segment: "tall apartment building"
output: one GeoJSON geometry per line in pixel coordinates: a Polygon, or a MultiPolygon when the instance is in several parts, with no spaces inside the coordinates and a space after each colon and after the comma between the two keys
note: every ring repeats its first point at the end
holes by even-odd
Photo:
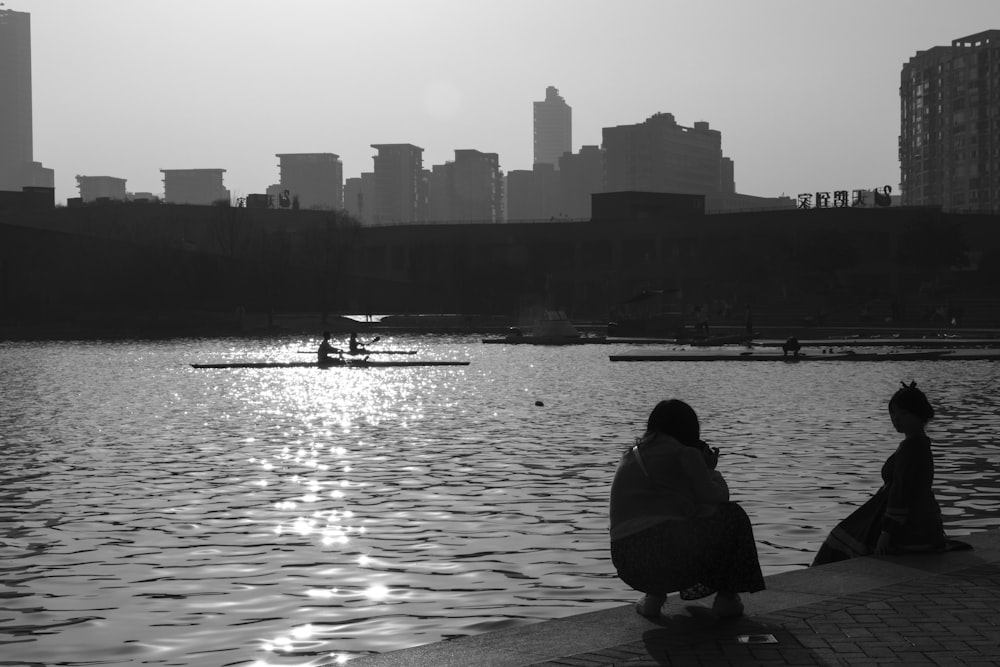
{"type": "Polygon", "coordinates": [[[126,179],[106,176],[86,176],[76,175],[81,202],[87,203],[106,198],[112,200],[123,201],[127,200],[126,179]]]}
{"type": "Polygon", "coordinates": [[[224,169],[184,169],[174,170],[160,169],[164,176],[164,202],[170,204],[187,204],[210,205],[220,201],[230,201],[230,191],[224,187],[223,180],[224,169]]]}
{"type": "Polygon", "coordinates": [[[375,177],[373,172],[363,172],[359,176],[346,179],[344,191],[344,206],[345,210],[363,224],[370,224],[374,223],[375,177]]]}
{"type": "Polygon", "coordinates": [[[24,187],[54,187],[54,172],[33,159],[32,75],[31,66],[30,14],[0,8],[0,191],[19,191],[24,187]]]}
{"type": "Polygon", "coordinates": [[[426,217],[426,188],[424,182],[422,162],[422,148],[409,144],[371,144],[378,152],[374,157],[375,196],[373,221],[377,224],[387,224],[423,221],[426,217]]]}
{"type": "Polygon", "coordinates": [[[710,128],[708,122],[696,122],[692,128],[678,125],[671,113],[656,113],[641,124],[603,128],[602,146],[604,154],[606,192],[637,191],[691,194],[705,194],[734,191],[734,173],[732,161],[722,155],[721,132],[710,128]]]}
{"type": "Polygon", "coordinates": [[[343,209],[343,167],[338,155],[330,153],[275,154],[279,159],[279,189],[283,192],[287,190],[290,198],[297,198],[299,207],[305,209],[343,209]]]}
{"type": "Polygon", "coordinates": [[[485,153],[471,149],[455,150],[455,161],[432,167],[428,183],[428,219],[436,221],[482,221],[499,222],[503,220],[503,179],[499,164],[499,156],[495,153],[485,153]]]}
{"type": "Polygon", "coordinates": [[[560,173],[549,163],[536,163],[531,170],[512,170],[507,173],[506,182],[506,211],[508,220],[553,220],[561,216],[559,197],[560,193],[559,179],[560,173]]]}
{"type": "Polygon", "coordinates": [[[565,153],[572,151],[572,109],[559,94],[558,89],[550,85],[546,90],[545,100],[534,102],[534,164],[550,164],[557,170],[559,158],[565,153]]]}
{"type": "Polygon", "coordinates": [[[590,146],[582,146],[578,152],[564,154],[559,161],[559,211],[560,215],[572,219],[590,219],[592,194],[603,192],[603,152],[599,146],[590,146]]]}
{"type": "Polygon", "coordinates": [[[900,89],[901,115],[899,146],[902,205],[936,205],[947,211],[1000,212],[1000,30],[990,30],[951,41],[951,46],[936,46],[916,54],[902,67],[900,89]]]}

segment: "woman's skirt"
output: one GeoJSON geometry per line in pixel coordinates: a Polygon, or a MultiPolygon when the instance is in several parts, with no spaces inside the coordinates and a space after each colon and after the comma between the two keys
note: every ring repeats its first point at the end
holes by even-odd
{"type": "MultiPolygon", "coordinates": [[[[889,491],[885,486],[838,524],[829,534],[812,562],[812,567],[873,554],[881,531],[889,500],[889,491]]],[[[935,501],[931,499],[913,510],[907,526],[894,538],[890,553],[895,555],[929,553],[972,549],[970,545],[962,541],[945,538],[939,510],[935,501]]]]}
{"type": "Polygon", "coordinates": [[[725,503],[711,517],[677,521],[665,521],[636,534],[611,542],[612,560],[622,581],[641,592],[657,595],[680,591],[682,599],[690,600],[704,597],[718,591],[733,592],[756,592],[765,588],[749,517],[737,503],[725,503]]]}

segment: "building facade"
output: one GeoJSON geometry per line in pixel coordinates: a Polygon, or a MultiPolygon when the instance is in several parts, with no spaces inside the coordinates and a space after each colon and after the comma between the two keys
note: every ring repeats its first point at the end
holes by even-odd
{"type": "Polygon", "coordinates": [[[577,153],[565,153],[559,160],[560,215],[573,219],[589,219],[591,215],[591,205],[592,195],[603,191],[603,152],[599,146],[581,146],[577,153]]]}
{"type": "Polygon", "coordinates": [[[289,154],[275,154],[279,159],[279,187],[282,192],[287,190],[291,198],[298,202],[299,208],[331,209],[338,210],[343,208],[343,167],[338,155],[331,153],[301,153],[289,154]]]}
{"type": "Polygon", "coordinates": [[[901,203],[906,206],[940,205],[945,211],[991,213],[1000,212],[1000,30],[990,30],[953,40],[950,46],[936,46],[916,54],[902,67],[900,86],[901,117],[899,143],[901,203]]]}
{"type": "Polygon", "coordinates": [[[374,224],[396,224],[426,220],[426,189],[422,164],[423,149],[411,144],[371,144],[379,152],[373,157],[374,165],[375,195],[373,218],[374,224]]]}
{"type": "Polygon", "coordinates": [[[548,164],[559,169],[559,158],[565,153],[572,151],[572,109],[559,94],[558,89],[550,85],[546,90],[545,100],[534,102],[534,164],[548,164]]]}
{"type": "Polygon", "coordinates": [[[499,156],[495,153],[485,153],[471,149],[455,150],[455,160],[441,165],[433,165],[428,180],[428,219],[435,221],[474,221],[501,222],[503,218],[503,176],[499,166],[499,156]]]}
{"type": "Polygon", "coordinates": [[[0,191],[19,191],[25,187],[54,187],[54,172],[45,168],[33,159],[33,135],[30,14],[0,8],[0,191]]]}
{"type": "Polygon", "coordinates": [[[126,187],[126,179],[106,176],[86,176],[76,175],[76,179],[80,195],[80,200],[84,203],[96,202],[100,199],[107,199],[121,201],[128,199],[126,187]]]}
{"type": "Polygon", "coordinates": [[[361,223],[369,225],[374,223],[375,177],[373,172],[363,172],[359,176],[346,179],[344,191],[344,207],[347,212],[361,223]]]}
{"type": "Polygon", "coordinates": [[[721,132],[710,128],[708,122],[696,122],[693,127],[680,126],[671,113],[656,113],[641,124],[603,128],[603,140],[606,192],[629,191],[705,194],[734,191],[734,170],[732,161],[722,155],[721,132]]]}
{"type": "Polygon", "coordinates": [[[185,204],[210,205],[223,201],[228,203],[230,199],[230,191],[224,187],[223,180],[224,169],[182,169],[174,170],[160,169],[164,176],[164,202],[170,204],[185,204]]]}

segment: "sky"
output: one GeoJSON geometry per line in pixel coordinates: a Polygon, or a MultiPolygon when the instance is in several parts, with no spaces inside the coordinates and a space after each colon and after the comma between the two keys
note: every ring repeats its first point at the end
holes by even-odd
{"type": "Polygon", "coordinates": [[[682,127],[702,120],[721,132],[723,154],[734,161],[737,192],[759,196],[891,186],[898,193],[899,82],[902,65],[919,51],[1000,26],[999,0],[351,0],[3,0],[7,9],[31,13],[34,159],[55,170],[57,203],[79,195],[75,175],[125,177],[128,191],[162,193],[162,169],[222,168],[233,198],[261,192],[279,179],[277,153],[336,153],[342,160],[345,179],[373,170],[374,143],[409,143],[422,147],[424,168],[454,159],[456,148],[498,153],[502,170],[530,169],[533,161],[533,102],[543,100],[547,86],[555,86],[573,110],[573,150],[601,143],[603,127],[640,123],[657,112],[672,113],[682,127]]]}

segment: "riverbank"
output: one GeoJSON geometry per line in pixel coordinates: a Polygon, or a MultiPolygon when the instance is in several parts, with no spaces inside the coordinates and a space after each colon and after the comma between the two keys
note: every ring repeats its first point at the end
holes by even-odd
{"type": "Polygon", "coordinates": [[[512,629],[477,635],[351,660],[351,667],[440,667],[476,665],[482,667],[565,667],[571,665],[637,667],[674,664],[753,665],[973,665],[995,664],[1000,645],[1000,530],[990,530],[963,537],[975,550],[923,556],[870,557],[766,576],[767,591],[744,596],[746,612],[742,619],[718,622],[710,613],[711,598],[691,603],[671,595],[660,618],[649,619],[636,614],[631,604],[512,629]]]}
{"type": "MultiPolygon", "coordinates": [[[[358,316],[295,312],[226,314],[193,311],[173,313],[158,312],[89,314],[43,321],[0,321],[0,340],[20,341],[157,339],[242,337],[249,338],[295,335],[317,337],[325,330],[339,336],[354,332],[372,335],[401,334],[441,334],[445,335],[504,334],[518,322],[505,316],[447,314],[358,316]]],[[[769,345],[795,335],[803,345],[834,345],[865,344],[858,341],[884,341],[888,344],[950,345],[961,340],[1000,339],[1000,328],[914,325],[886,326],[860,322],[838,326],[804,326],[788,324],[754,327],[754,345],[769,345]]],[[[574,322],[574,326],[586,336],[607,336],[607,322],[574,322]]],[[[711,338],[742,336],[746,331],[740,324],[712,326],[711,338]]],[[[672,339],[656,337],[655,342],[672,343],[672,339]]]]}

